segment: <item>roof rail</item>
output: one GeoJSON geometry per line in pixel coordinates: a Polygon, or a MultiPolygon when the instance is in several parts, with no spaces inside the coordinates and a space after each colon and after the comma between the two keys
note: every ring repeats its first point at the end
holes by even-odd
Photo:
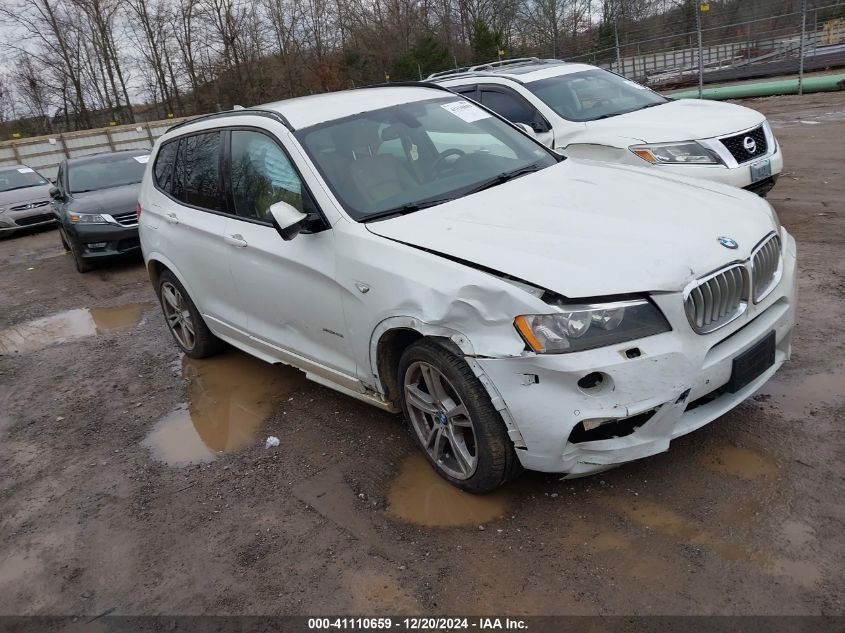
{"type": "Polygon", "coordinates": [[[522,58],[516,58],[491,62],[470,67],[471,71],[485,70],[518,63],[538,63],[543,61],[536,57],[526,57],[522,58]]]}
{"type": "Polygon", "coordinates": [[[282,124],[292,132],[294,129],[285,117],[276,111],[257,108],[245,108],[241,107],[241,109],[211,113],[195,117],[186,121],[181,122],[167,129],[167,134],[171,131],[196,122],[219,118],[224,118],[232,116],[242,116],[246,115],[263,116],[273,119],[282,124]]]}
{"type": "Polygon", "coordinates": [[[465,73],[471,71],[473,67],[466,66],[468,67],[457,67],[453,69],[446,70],[433,73],[428,76],[427,79],[432,79],[440,77],[447,76],[455,74],[465,73]]]}
{"type": "Polygon", "coordinates": [[[488,71],[492,74],[496,70],[507,66],[521,64],[533,64],[554,65],[565,64],[565,61],[551,58],[545,59],[534,57],[524,57],[490,62],[467,67],[456,68],[431,74],[427,79],[431,80],[449,78],[455,78],[463,76],[473,76],[488,71]]]}

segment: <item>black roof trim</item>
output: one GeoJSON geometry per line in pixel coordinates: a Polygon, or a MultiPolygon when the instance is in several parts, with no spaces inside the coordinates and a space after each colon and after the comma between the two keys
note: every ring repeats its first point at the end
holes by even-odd
{"type": "Polygon", "coordinates": [[[447,91],[452,92],[449,88],[429,81],[402,81],[398,82],[391,82],[367,85],[359,88],[364,89],[383,88],[398,87],[420,87],[447,91]]]}
{"type": "Polygon", "coordinates": [[[263,116],[273,119],[282,124],[293,133],[294,129],[287,119],[279,112],[257,108],[244,108],[242,109],[211,113],[199,116],[177,124],[167,129],[167,133],[193,123],[213,119],[248,115],[257,116],[263,116]]]}

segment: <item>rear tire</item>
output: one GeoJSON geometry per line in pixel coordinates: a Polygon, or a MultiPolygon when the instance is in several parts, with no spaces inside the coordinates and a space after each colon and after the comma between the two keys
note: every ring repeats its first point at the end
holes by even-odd
{"type": "Polygon", "coordinates": [[[212,356],[225,349],[225,343],[215,336],[208,328],[191,298],[174,274],[167,269],[160,275],[157,291],[167,325],[176,343],[187,356],[198,359],[212,356]]]}
{"type": "Polygon", "coordinates": [[[437,473],[453,485],[465,491],[477,494],[489,492],[503,485],[521,473],[522,468],[502,418],[493,406],[487,391],[464,360],[429,340],[423,339],[407,348],[399,361],[398,382],[401,388],[400,401],[413,438],[437,473]]]}

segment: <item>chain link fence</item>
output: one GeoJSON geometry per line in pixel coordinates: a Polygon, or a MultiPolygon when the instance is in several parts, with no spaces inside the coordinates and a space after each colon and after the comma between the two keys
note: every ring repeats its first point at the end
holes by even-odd
{"type": "Polygon", "coordinates": [[[720,23],[717,5],[704,2],[697,5],[695,29],[679,31],[654,37],[641,37],[642,31],[626,32],[626,40],[620,42],[620,31],[614,28],[614,45],[580,55],[566,57],[567,61],[579,61],[600,66],[641,83],[660,89],[751,79],[773,77],[798,77],[799,84],[806,72],[845,67],[845,1],[809,7],[804,0],[799,10],[732,23],[720,23]]]}

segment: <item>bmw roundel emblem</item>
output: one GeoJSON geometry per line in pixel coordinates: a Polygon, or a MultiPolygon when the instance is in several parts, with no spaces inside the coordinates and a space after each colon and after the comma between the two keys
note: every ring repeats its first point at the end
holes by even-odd
{"type": "Polygon", "coordinates": [[[738,243],[733,239],[728,237],[720,236],[717,241],[723,246],[729,249],[738,249],[738,243]]]}

